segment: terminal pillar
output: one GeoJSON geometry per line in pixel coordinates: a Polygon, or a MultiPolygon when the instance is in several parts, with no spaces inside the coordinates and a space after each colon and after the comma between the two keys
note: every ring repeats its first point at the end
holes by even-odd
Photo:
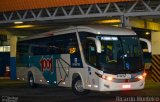
{"type": "Polygon", "coordinates": [[[152,46],[152,52],[151,67],[151,75],[152,79],[156,82],[160,82],[160,32],[152,32],[151,36],[152,46]]]}
{"type": "Polygon", "coordinates": [[[17,40],[17,36],[11,36],[10,41],[11,50],[10,51],[10,69],[11,71],[10,76],[11,80],[16,80],[16,52],[17,40]]]}

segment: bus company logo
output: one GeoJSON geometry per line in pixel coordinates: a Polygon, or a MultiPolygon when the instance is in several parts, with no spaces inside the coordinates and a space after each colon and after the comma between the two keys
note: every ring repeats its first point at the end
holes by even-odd
{"type": "Polygon", "coordinates": [[[40,63],[42,71],[43,73],[45,70],[54,71],[52,70],[53,68],[53,58],[44,58],[42,57],[40,61],[40,63]]]}

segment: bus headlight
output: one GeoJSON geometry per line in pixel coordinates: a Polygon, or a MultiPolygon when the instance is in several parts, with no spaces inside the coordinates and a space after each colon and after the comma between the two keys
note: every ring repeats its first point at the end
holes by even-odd
{"type": "Polygon", "coordinates": [[[109,76],[108,78],[107,76],[107,80],[111,81],[112,79],[113,81],[113,78],[109,76]]]}
{"type": "Polygon", "coordinates": [[[113,77],[100,74],[96,72],[95,73],[96,75],[101,78],[106,80],[111,81],[113,80],[113,77]]]}
{"type": "Polygon", "coordinates": [[[102,79],[109,80],[107,81],[112,81],[114,79],[110,76],[102,75],[102,79]]]}
{"type": "Polygon", "coordinates": [[[138,79],[142,80],[143,78],[143,76],[141,75],[137,77],[139,78],[138,79]]]}
{"type": "Polygon", "coordinates": [[[142,80],[143,79],[146,77],[147,73],[145,71],[142,75],[138,76],[138,79],[142,80]]]}

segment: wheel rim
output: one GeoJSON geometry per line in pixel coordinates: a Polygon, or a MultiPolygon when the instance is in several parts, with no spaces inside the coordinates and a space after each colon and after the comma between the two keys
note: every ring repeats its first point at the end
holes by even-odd
{"type": "Polygon", "coordinates": [[[79,80],[75,83],[75,89],[79,92],[83,92],[84,91],[83,87],[82,82],[83,81],[79,80]]]}

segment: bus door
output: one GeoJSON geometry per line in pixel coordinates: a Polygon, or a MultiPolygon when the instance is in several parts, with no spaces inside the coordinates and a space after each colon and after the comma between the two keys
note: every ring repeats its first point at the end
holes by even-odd
{"type": "MultiPolygon", "coordinates": [[[[88,75],[85,75],[89,77],[87,77],[88,79],[88,87],[92,87],[93,90],[93,86],[97,86],[98,84],[98,79],[95,74],[95,73],[97,69],[97,46],[95,42],[95,39],[93,38],[88,38],[85,42],[84,40],[83,47],[85,60],[87,64],[87,72],[86,74],[88,75]]],[[[100,44],[99,46],[101,46],[100,44]]]]}

